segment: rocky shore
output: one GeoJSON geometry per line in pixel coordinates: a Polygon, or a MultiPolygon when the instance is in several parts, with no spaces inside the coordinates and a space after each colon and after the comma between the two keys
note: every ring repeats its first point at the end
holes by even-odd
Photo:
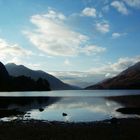
{"type": "Polygon", "coordinates": [[[117,119],[117,123],[115,120],[115,124],[112,120],[107,120],[98,122],[80,123],[74,123],[54,122],[46,122],[33,120],[27,121],[22,121],[4,122],[0,122],[0,140],[101,140],[105,139],[110,140],[140,140],[139,129],[140,131],[140,119],[138,118],[131,118],[127,119],[117,119]]]}

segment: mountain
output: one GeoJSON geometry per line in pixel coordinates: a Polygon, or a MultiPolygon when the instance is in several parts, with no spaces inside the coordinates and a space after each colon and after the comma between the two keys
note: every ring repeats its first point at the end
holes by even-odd
{"type": "Polygon", "coordinates": [[[7,89],[7,87],[10,83],[10,77],[4,65],[0,62],[0,91],[5,91],[3,90],[7,89]]]}
{"type": "Polygon", "coordinates": [[[0,77],[1,79],[5,79],[9,78],[9,75],[4,65],[0,62],[0,77]]]}
{"type": "Polygon", "coordinates": [[[52,75],[49,74],[43,71],[39,70],[32,70],[28,68],[23,65],[17,65],[13,63],[10,63],[5,65],[7,70],[8,71],[10,75],[15,76],[19,76],[23,75],[29,77],[30,77],[35,80],[39,79],[40,78],[46,79],[50,84],[51,91],[52,90],[71,90],[78,89],[78,88],[67,84],[62,82],[62,81],[52,75]]]}
{"type": "Polygon", "coordinates": [[[50,86],[48,81],[44,79],[40,78],[38,80],[34,80],[29,77],[23,76],[19,76],[17,77],[12,77],[11,81],[10,90],[13,91],[48,91],[50,90],[50,86]]]}
{"type": "Polygon", "coordinates": [[[46,91],[50,90],[50,86],[47,80],[40,78],[38,80],[34,80],[29,77],[24,76],[20,76],[16,77],[10,76],[4,65],[0,62],[0,91],[46,91]]]}
{"type": "Polygon", "coordinates": [[[85,89],[140,89],[140,62],[139,62],[134,65],[125,70],[118,75],[114,77],[103,81],[91,86],[90,86],[85,89]]]}

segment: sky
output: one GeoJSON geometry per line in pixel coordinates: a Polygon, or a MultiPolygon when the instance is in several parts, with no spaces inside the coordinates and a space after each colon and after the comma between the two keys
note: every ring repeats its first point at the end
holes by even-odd
{"type": "Polygon", "coordinates": [[[5,64],[10,63],[22,64],[32,69],[40,69],[50,73],[59,78],[65,82],[83,87],[93,84],[107,78],[114,76],[123,70],[139,61],[140,61],[140,0],[76,0],[72,1],[68,0],[0,0],[0,61],[5,64]]]}

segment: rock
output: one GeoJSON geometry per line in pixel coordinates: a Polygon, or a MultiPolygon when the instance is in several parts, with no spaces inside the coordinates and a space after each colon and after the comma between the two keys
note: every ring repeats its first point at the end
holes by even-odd
{"type": "Polygon", "coordinates": [[[67,116],[67,114],[66,113],[62,113],[62,116],[67,116]]]}
{"type": "Polygon", "coordinates": [[[39,108],[40,113],[41,112],[45,110],[43,108],[39,108]]]}

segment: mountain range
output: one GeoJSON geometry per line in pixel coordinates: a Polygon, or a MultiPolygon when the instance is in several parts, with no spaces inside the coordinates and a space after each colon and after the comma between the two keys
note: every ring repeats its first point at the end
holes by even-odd
{"type": "Polygon", "coordinates": [[[28,77],[21,75],[23,76],[18,76],[16,77],[10,76],[4,65],[0,62],[0,91],[48,91],[50,90],[50,86],[48,81],[46,79],[40,78],[36,80],[31,79],[33,78],[28,77]]]}
{"type": "MultiPolygon", "coordinates": [[[[62,81],[52,75],[40,70],[32,70],[28,68],[23,65],[17,65],[13,63],[6,64],[5,67],[0,61],[0,91],[38,91],[57,90],[72,90],[79,89],[79,88],[67,84],[62,82],[62,81]]],[[[139,62],[134,65],[121,72],[121,73],[116,76],[115,77],[104,80],[96,84],[86,87],[85,89],[91,90],[94,89],[140,89],[140,62],[139,62]]]]}
{"type": "Polygon", "coordinates": [[[88,90],[95,89],[140,89],[140,62],[139,62],[134,65],[128,68],[116,76],[112,78],[107,79],[98,83],[97,84],[86,87],[85,89],[90,89],[88,90]]]}
{"type": "Polygon", "coordinates": [[[32,79],[36,80],[40,78],[46,79],[49,82],[51,90],[74,90],[79,89],[78,87],[67,84],[63,82],[57,78],[52,75],[49,74],[41,70],[32,70],[28,68],[23,65],[17,65],[13,63],[9,63],[5,65],[5,66],[7,70],[10,75],[15,77],[19,76],[23,76],[22,75],[27,77],[31,77],[32,79]]]}

